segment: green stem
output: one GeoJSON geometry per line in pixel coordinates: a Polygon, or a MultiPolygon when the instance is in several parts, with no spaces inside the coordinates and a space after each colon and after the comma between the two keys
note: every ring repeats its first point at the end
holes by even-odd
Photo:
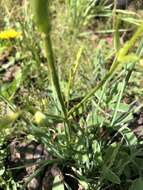
{"type": "Polygon", "coordinates": [[[48,33],[46,34],[45,35],[45,39],[44,37],[45,43],[45,47],[47,58],[49,65],[50,70],[52,79],[57,95],[60,102],[63,113],[66,119],[67,117],[67,113],[64,102],[61,91],[60,87],[59,80],[56,70],[54,59],[53,51],[52,47],[51,38],[49,33],[48,33]]]}
{"type": "Polygon", "coordinates": [[[44,37],[45,43],[45,49],[50,70],[53,84],[57,94],[59,101],[61,105],[62,110],[64,115],[67,126],[65,126],[65,130],[67,137],[69,143],[70,141],[70,131],[69,122],[67,118],[67,112],[64,102],[62,95],[60,86],[59,81],[58,75],[56,71],[56,67],[55,64],[53,51],[51,39],[50,35],[50,31],[48,34],[48,31],[46,35],[45,33],[45,39],[44,37]]]}

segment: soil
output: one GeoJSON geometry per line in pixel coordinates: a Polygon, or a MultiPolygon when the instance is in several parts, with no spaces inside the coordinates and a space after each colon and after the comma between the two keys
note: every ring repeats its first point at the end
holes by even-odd
{"type": "MultiPolygon", "coordinates": [[[[5,165],[6,165],[7,169],[13,169],[11,170],[12,176],[15,181],[16,182],[20,182],[22,186],[26,182],[27,182],[27,178],[33,174],[42,166],[41,161],[47,160],[51,160],[53,159],[51,155],[49,155],[42,145],[35,141],[32,141],[28,143],[26,137],[22,137],[18,139],[16,138],[11,140],[11,141],[8,146],[8,154],[5,165]],[[20,166],[25,166],[19,169],[18,168],[18,167],[22,167],[20,166]],[[14,169],[11,168],[16,168],[14,169]]],[[[55,165],[54,165],[50,167],[44,166],[46,167],[42,168],[39,174],[35,176],[27,183],[26,187],[27,190],[48,190],[52,189],[52,184],[54,177],[55,173],[60,174],[60,172],[59,168],[55,165]],[[48,183],[48,188],[47,186],[48,183]]]]}
{"type": "Polygon", "coordinates": [[[130,124],[129,126],[134,132],[138,138],[139,139],[143,139],[143,108],[141,108],[140,112],[134,114],[134,119],[130,124]]]}
{"type": "MultiPolygon", "coordinates": [[[[47,151],[44,147],[44,146],[35,141],[28,142],[26,138],[26,136],[20,136],[22,137],[18,138],[11,139],[7,147],[8,153],[5,163],[6,168],[10,170],[14,181],[20,183],[22,187],[19,190],[23,189],[28,190],[52,190],[53,183],[54,179],[57,175],[60,177],[62,183],[63,179],[67,184],[69,184],[72,189],[73,190],[85,190],[82,186],[78,184],[78,182],[74,177],[73,179],[72,174],[74,176],[73,172],[70,168],[66,168],[61,172],[60,168],[55,164],[49,165],[51,166],[46,166],[46,164],[43,168],[42,162],[52,160],[54,159],[47,151]],[[28,177],[29,177],[38,171],[40,168],[40,172],[32,178],[29,182],[27,181],[28,177]],[[70,173],[71,175],[66,175],[67,173],[69,174],[70,173]]],[[[67,190],[66,186],[64,190],[67,190]]]]}

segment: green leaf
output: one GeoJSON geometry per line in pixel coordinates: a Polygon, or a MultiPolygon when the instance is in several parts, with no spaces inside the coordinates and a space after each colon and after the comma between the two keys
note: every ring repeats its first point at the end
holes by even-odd
{"type": "Polygon", "coordinates": [[[129,109],[129,105],[124,103],[120,103],[118,109],[118,111],[123,113],[128,111],[129,109]]]}
{"type": "Polygon", "coordinates": [[[138,144],[138,140],[136,136],[132,130],[126,126],[124,126],[120,128],[119,131],[123,136],[129,146],[136,146],[138,144]]]}
{"type": "Polygon", "coordinates": [[[19,112],[14,112],[16,113],[12,112],[7,115],[1,118],[0,119],[0,130],[7,127],[11,125],[17,120],[21,113],[19,112]]]}
{"type": "Polygon", "coordinates": [[[134,181],[129,189],[130,190],[143,190],[143,179],[139,178],[134,181]]]}
{"type": "Polygon", "coordinates": [[[54,179],[52,190],[64,190],[64,186],[63,182],[58,174],[54,179]]]}
{"type": "Polygon", "coordinates": [[[115,142],[110,145],[108,147],[105,151],[104,160],[105,165],[107,165],[111,167],[114,163],[117,155],[119,151],[120,145],[115,142]]]}
{"type": "Polygon", "coordinates": [[[103,159],[102,160],[101,148],[97,140],[94,140],[92,144],[92,148],[93,152],[94,153],[96,158],[99,163],[101,163],[103,159]]]}
{"type": "Polygon", "coordinates": [[[107,167],[104,167],[103,172],[103,174],[104,178],[111,182],[115,184],[120,184],[121,183],[120,179],[112,170],[107,167]]]}
{"type": "Polygon", "coordinates": [[[82,163],[85,164],[85,162],[88,166],[89,168],[89,156],[87,154],[83,154],[85,155],[82,155],[82,163]]]}
{"type": "Polygon", "coordinates": [[[16,93],[18,88],[20,87],[22,79],[22,72],[23,71],[19,70],[15,73],[15,78],[9,87],[10,89],[7,90],[11,90],[11,98],[14,97],[15,93],[16,93]]]}
{"type": "Polygon", "coordinates": [[[101,151],[100,145],[99,144],[97,140],[94,140],[92,144],[93,153],[100,153],[101,151]]]}
{"type": "Polygon", "coordinates": [[[98,115],[95,111],[94,113],[93,111],[89,113],[87,117],[87,121],[86,119],[88,126],[95,126],[100,124],[98,123],[103,123],[105,121],[105,117],[101,115],[98,115]]]}
{"type": "Polygon", "coordinates": [[[0,170],[0,176],[2,176],[4,174],[5,170],[4,168],[0,170]]]}
{"type": "Polygon", "coordinates": [[[3,84],[1,88],[0,89],[1,94],[6,98],[8,99],[12,99],[16,93],[21,84],[22,80],[22,72],[23,71],[19,70],[15,73],[15,79],[10,83],[3,84]]]}

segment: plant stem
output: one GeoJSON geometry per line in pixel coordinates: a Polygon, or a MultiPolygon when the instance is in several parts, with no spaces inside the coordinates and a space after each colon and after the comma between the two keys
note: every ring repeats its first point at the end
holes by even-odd
{"type": "Polygon", "coordinates": [[[59,78],[57,72],[56,73],[56,68],[55,64],[53,51],[51,39],[50,34],[50,32],[47,32],[47,34],[45,34],[45,39],[44,37],[45,45],[45,49],[47,58],[49,65],[50,70],[53,84],[57,94],[59,101],[61,105],[62,111],[64,115],[66,124],[68,125],[65,126],[65,130],[67,137],[68,142],[70,142],[70,131],[69,122],[67,118],[67,112],[64,102],[62,95],[60,86],[59,82],[59,78]]]}
{"type": "Polygon", "coordinates": [[[55,89],[59,100],[61,105],[62,110],[65,117],[66,119],[67,117],[67,113],[64,102],[62,95],[60,86],[59,81],[58,74],[57,74],[54,60],[54,56],[52,47],[51,38],[49,33],[45,34],[44,40],[45,42],[45,46],[46,54],[49,65],[50,70],[53,83],[55,89]]]}

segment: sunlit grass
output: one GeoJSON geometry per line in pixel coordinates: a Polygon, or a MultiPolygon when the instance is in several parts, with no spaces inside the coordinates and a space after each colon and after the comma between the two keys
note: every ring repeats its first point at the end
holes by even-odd
{"type": "MultiPolygon", "coordinates": [[[[44,145],[47,150],[54,156],[56,164],[68,175],[74,177],[79,185],[86,189],[108,190],[110,189],[125,190],[129,189],[132,184],[132,178],[135,179],[133,172],[137,177],[142,177],[142,169],[138,160],[138,155],[142,154],[142,149],[138,148],[138,144],[142,143],[138,139],[132,130],[129,126],[130,121],[133,120],[133,113],[140,109],[141,105],[135,106],[136,100],[139,100],[142,92],[139,86],[136,87],[136,91],[132,89],[140,82],[141,73],[136,75],[136,68],[140,73],[138,66],[142,64],[142,59],[143,43],[140,39],[143,32],[143,27],[140,18],[135,14],[124,11],[118,11],[118,16],[106,7],[95,7],[94,2],[69,0],[64,1],[50,1],[48,12],[46,15],[47,7],[43,6],[39,14],[38,5],[36,15],[38,19],[38,26],[33,21],[33,13],[28,2],[20,6],[17,1],[5,1],[5,5],[2,8],[4,12],[6,22],[4,24],[3,29],[14,26],[20,30],[1,32],[0,34],[4,38],[8,39],[17,37],[21,34],[17,31],[22,31],[22,41],[11,40],[8,44],[4,42],[0,46],[6,46],[7,51],[10,44],[14,51],[4,59],[3,55],[0,55],[1,60],[5,62],[0,74],[0,101],[6,105],[5,116],[1,115],[0,123],[1,127],[2,144],[11,134],[14,136],[23,132],[44,145]],[[7,83],[3,81],[3,76],[8,69],[16,65],[20,66],[20,71],[15,73],[7,83]],[[130,29],[130,26],[134,28],[128,41],[121,39],[123,34],[130,29]],[[9,112],[9,108],[14,115],[14,120],[8,120],[9,112]],[[72,172],[67,174],[67,166],[72,172]],[[15,7],[18,13],[11,12],[15,7]],[[44,18],[40,17],[44,9],[44,18]],[[129,95],[135,96],[133,101],[129,95]],[[125,100],[126,96],[129,100],[128,104],[125,100]],[[5,128],[4,122],[9,122],[7,124],[5,128]]],[[[4,170],[7,175],[8,180],[2,177],[3,187],[18,186],[18,183],[14,182],[8,171],[4,170]],[[9,185],[6,183],[9,179],[9,185]]],[[[41,166],[29,179],[39,173],[43,166],[41,166]]],[[[70,186],[67,182],[59,182],[63,189],[63,183],[70,186]]],[[[43,164],[49,165],[54,162],[45,162],[43,164]]],[[[45,0],[41,2],[48,2],[45,0]]]]}

